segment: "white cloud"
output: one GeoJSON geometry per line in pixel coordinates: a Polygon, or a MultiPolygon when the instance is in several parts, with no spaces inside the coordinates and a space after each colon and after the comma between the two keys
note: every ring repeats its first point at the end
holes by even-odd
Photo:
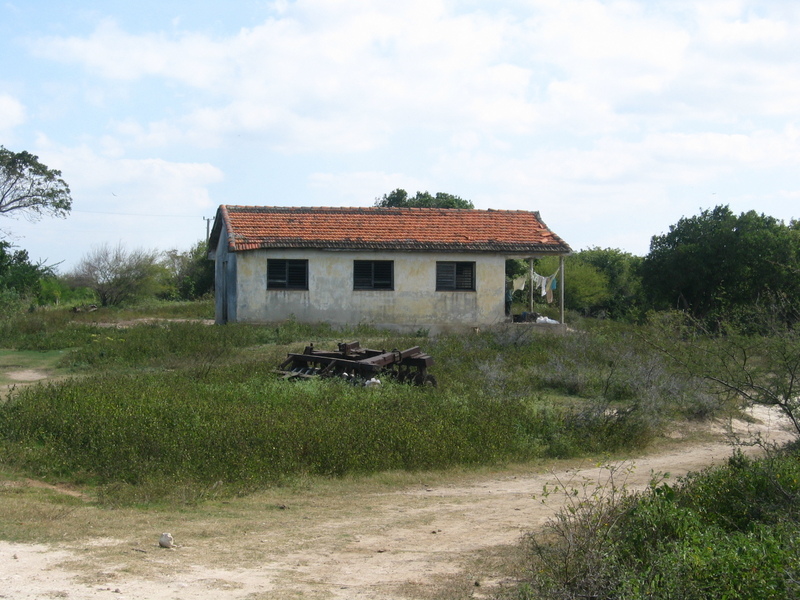
{"type": "Polygon", "coordinates": [[[139,124],[138,142],[166,144],[186,138],[211,144],[243,131],[262,135],[279,149],[308,151],[338,146],[341,151],[361,151],[385,144],[392,134],[410,125],[438,132],[462,127],[496,136],[562,129],[585,135],[636,130],[651,104],[672,110],[674,120],[687,117],[737,120],[737,113],[722,114],[720,95],[741,95],[749,111],[763,107],[770,113],[793,110],[800,95],[800,74],[794,60],[776,63],[755,58],[731,64],[718,48],[750,48],[754,42],[781,46],[797,28],[771,17],[751,17],[744,2],[708,2],[668,9],[634,1],[538,0],[515,12],[489,10],[456,13],[452,4],[441,2],[362,2],[303,0],[273,4],[274,17],[255,27],[242,29],[233,36],[217,37],[189,32],[129,34],[111,20],[102,21],[89,37],[52,37],[36,41],[37,52],[53,59],[81,64],[104,78],[131,82],[149,77],[185,85],[197,92],[182,114],[170,115],[168,124],[153,121],[139,124]]]}
{"type": "Polygon", "coordinates": [[[306,187],[311,198],[324,198],[326,204],[367,204],[395,187],[457,193],[483,207],[544,209],[543,202],[590,233],[594,224],[610,219],[613,225],[593,229],[625,239],[615,228],[624,226],[626,214],[640,216],[632,225],[644,240],[709,198],[708,190],[746,171],[752,181],[778,174],[787,205],[798,163],[800,120],[800,5],[789,2],[760,3],[750,0],[650,2],[642,0],[525,0],[484,3],[441,0],[299,0],[271,2],[263,22],[222,35],[179,30],[182,20],[167,30],[135,34],[120,21],[102,20],[89,35],[44,38],[32,45],[40,55],[85,70],[77,80],[100,115],[69,145],[76,156],[64,163],[88,179],[88,198],[124,189],[162,208],[178,197],[186,208],[206,205],[209,187],[222,179],[219,166],[181,162],[187,144],[192,151],[243,169],[256,154],[263,165],[280,164],[288,173],[271,173],[274,182],[261,179],[253,197],[286,197],[274,193],[306,187]],[[130,156],[160,156],[163,160],[133,160],[130,156]],[[653,218],[671,219],[652,229],[653,218]]]}
{"type": "Polygon", "coordinates": [[[717,22],[712,24],[708,31],[710,41],[725,44],[744,44],[765,43],[772,44],[785,40],[789,32],[785,23],[766,19],[755,19],[745,22],[738,20],[731,22],[717,22]]]}
{"type": "Polygon", "coordinates": [[[325,205],[371,206],[379,198],[398,188],[404,189],[412,195],[418,191],[430,190],[430,185],[421,180],[402,173],[370,172],[326,173],[319,172],[311,175],[309,185],[312,190],[323,191],[326,198],[325,205]]]}
{"type": "MultiPolygon", "coordinates": [[[[359,3],[307,0],[274,6],[277,17],[223,39],[192,33],[128,34],[111,20],[101,22],[89,37],[50,38],[37,42],[38,51],[52,58],[81,64],[105,78],[133,81],[150,76],[184,85],[199,92],[183,113],[137,125],[131,139],[149,146],[189,140],[205,145],[221,144],[224,137],[244,132],[262,136],[280,151],[328,151],[361,152],[386,144],[396,132],[409,127],[438,131],[467,129],[495,137],[561,130],[584,136],[634,130],[641,125],[636,113],[646,109],[646,100],[662,95],[662,106],[686,108],[680,90],[697,90],[708,84],[706,71],[713,71],[717,89],[732,89],[741,73],[715,69],[715,57],[700,55],[697,69],[690,64],[691,33],[679,15],[649,11],[643,3],[588,0],[538,1],[512,18],[508,13],[472,12],[457,15],[445,2],[371,2],[359,3]]],[[[757,64],[749,70],[767,83],[772,95],[755,93],[752,102],[770,101],[788,109],[793,104],[774,99],[800,94],[800,77],[788,77],[786,67],[769,74],[757,64]]],[[[703,8],[699,17],[710,32],[738,15],[725,5],[722,17],[703,8]]],[[[773,22],[762,18],[753,25],[759,32],[773,22]]]]}
{"type": "Polygon", "coordinates": [[[645,93],[662,92],[683,69],[691,35],[678,25],[671,15],[649,15],[644,4],[629,2],[601,2],[597,0],[565,0],[540,3],[540,12],[529,21],[526,31],[531,37],[532,50],[540,63],[555,65],[559,70],[555,77],[556,81],[580,81],[591,93],[606,101],[613,101],[645,93]]]}
{"type": "Polygon", "coordinates": [[[21,221],[14,222],[14,232],[21,237],[20,245],[27,248],[38,258],[65,260],[64,270],[69,270],[93,245],[122,243],[128,248],[167,249],[172,248],[187,249],[205,235],[204,217],[212,217],[217,205],[212,201],[209,187],[224,180],[222,172],[211,164],[197,163],[176,163],[157,158],[145,159],[117,158],[99,155],[87,145],[71,148],[59,146],[42,135],[37,145],[37,153],[42,161],[50,167],[59,169],[70,186],[73,199],[72,211],[66,220],[46,219],[32,225],[21,221]],[[64,244],[65,235],[69,242],[64,244]]]}
{"type": "Polygon", "coordinates": [[[112,214],[145,215],[200,215],[214,207],[207,187],[223,181],[223,174],[217,167],[202,163],[177,163],[158,158],[135,159],[116,156],[102,156],[86,145],[72,148],[61,147],[41,136],[38,146],[41,159],[49,166],[59,169],[72,190],[75,210],[98,211],[112,214]]]}
{"type": "Polygon", "coordinates": [[[138,35],[130,34],[122,30],[113,19],[106,19],[99,23],[94,32],[89,37],[47,37],[30,42],[31,51],[39,56],[63,62],[76,62],[83,65],[89,70],[111,80],[132,81],[149,76],[158,76],[177,80],[193,87],[208,88],[222,77],[222,66],[226,57],[224,47],[202,35],[186,33],[173,39],[163,33],[138,35]]]}
{"type": "Polygon", "coordinates": [[[23,124],[26,120],[26,111],[24,105],[18,100],[10,95],[0,93],[0,133],[10,132],[13,129],[23,124]]]}
{"type": "Polygon", "coordinates": [[[756,131],[749,134],[691,133],[672,133],[652,136],[645,141],[645,146],[656,160],[698,166],[707,171],[707,178],[711,175],[715,165],[731,171],[746,168],[754,168],[765,169],[796,166],[800,164],[800,146],[797,127],[790,126],[784,132],[764,131],[756,131]]]}
{"type": "Polygon", "coordinates": [[[89,37],[49,38],[35,42],[38,54],[54,59],[81,64],[101,77],[131,82],[146,77],[157,77],[196,88],[202,94],[188,113],[173,120],[194,136],[211,140],[222,134],[257,130],[278,140],[276,147],[303,149],[336,145],[343,151],[360,151],[385,141],[385,135],[410,119],[439,130],[465,120],[481,127],[511,130],[532,121],[535,114],[526,98],[530,75],[527,68],[504,62],[500,55],[506,23],[477,14],[458,17],[446,14],[440,3],[420,2],[403,4],[376,3],[378,8],[356,9],[349,2],[332,8],[329,3],[300,2],[283,16],[221,40],[195,34],[128,34],[112,21],[103,21],[89,37]]]}

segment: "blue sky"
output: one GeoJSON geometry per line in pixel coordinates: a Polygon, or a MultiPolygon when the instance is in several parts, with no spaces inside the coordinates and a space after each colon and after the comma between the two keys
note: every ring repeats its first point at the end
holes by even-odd
{"type": "Polygon", "coordinates": [[[0,234],[39,259],[67,271],[95,246],[120,243],[130,249],[187,249],[206,235],[206,222],[220,204],[292,206],[367,206],[394,188],[458,194],[481,208],[538,210],[547,224],[576,250],[597,246],[646,255],[651,236],[666,232],[677,220],[722,203],[738,212],[752,209],[787,221],[800,215],[800,2],[783,1],[436,0],[116,1],[0,0],[0,145],[37,154],[46,165],[60,170],[73,191],[73,212],[65,219],[0,218],[0,234]]]}

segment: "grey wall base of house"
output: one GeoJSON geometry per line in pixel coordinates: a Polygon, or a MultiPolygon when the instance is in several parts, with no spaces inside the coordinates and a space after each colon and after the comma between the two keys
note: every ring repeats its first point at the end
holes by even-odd
{"type": "MultiPolygon", "coordinates": [[[[315,321],[306,323],[325,323],[336,329],[354,328],[362,325],[385,331],[403,335],[419,335],[464,334],[473,334],[505,323],[477,326],[461,324],[418,324],[414,323],[402,324],[387,322],[344,322],[315,321]]],[[[248,324],[257,325],[275,325],[288,320],[273,321],[247,321],[248,324]]],[[[218,320],[216,324],[222,324],[218,320]]]]}
{"type": "Polygon", "coordinates": [[[497,254],[471,253],[371,252],[368,259],[378,261],[391,261],[393,266],[393,284],[391,289],[353,289],[353,262],[364,258],[364,253],[345,251],[284,250],[256,250],[251,252],[216,256],[219,281],[225,281],[217,288],[216,319],[218,323],[232,322],[263,323],[291,320],[306,323],[324,322],[336,326],[367,324],[404,333],[413,333],[421,329],[433,332],[462,331],[499,324],[505,322],[505,257],[497,254]],[[308,289],[271,289],[267,277],[267,261],[274,258],[287,260],[300,259],[308,261],[308,289]],[[437,291],[437,264],[440,260],[474,263],[475,289],[460,291],[437,291]]]}
{"type": "MultiPolygon", "coordinates": [[[[445,334],[468,335],[492,330],[499,331],[505,330],[511,335],[518,335],[523,331],[534,334],[566,334],[569,330],[567,325],[559,323],[555,324],[549,323],[512,323],[504,321],[481,325],[453,324],[429,324],[425,325],[388,323],[324,322],[337,329],[364,325],[403,335],[417,335],[421,334],[433,336],[445,334]]],[[[272,326],[283,321],[253,321],[247,323],[255,325],[268,325],[272,326]]],[[[218,321],[217,324],[223,324],[218,321]]]]}

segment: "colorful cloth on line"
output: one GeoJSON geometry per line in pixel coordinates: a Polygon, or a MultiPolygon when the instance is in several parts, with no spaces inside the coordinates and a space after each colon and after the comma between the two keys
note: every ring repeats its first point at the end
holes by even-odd
{"type": "Polygon", "coordinates": [[[545,298],[548,303],[553,303],[553,291],[557,289],[557,276],[558,270],[555,273],[548,277],[543,276],[535,272],[532,273],[532,288],[541,290],[541,296],[545,298]]]}

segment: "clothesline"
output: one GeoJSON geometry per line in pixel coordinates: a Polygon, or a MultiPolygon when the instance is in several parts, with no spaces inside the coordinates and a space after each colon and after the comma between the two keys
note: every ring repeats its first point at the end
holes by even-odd
{"type": "MultiPolygon", "coordinates": [[[[551,279],[555,279],[558,274],[560,269],[558,267],[551,276],[548,277],[551,279]]],[[[532,275],[536,276],[543,277],[534,271],[532,275]]]]}
{"type": "MultiPolygon", "coordinates": [[[[545,297],[548,303],[552,303],[553,299],[553,290],[557,288],[557,277],[559,270],[558,268],[552,275],[547,277],[535,272],[531,272],[531,284],[535,290],[537,288],[541,290],[541,296],[545,297]]],[[[528,276],[524,276],[513,279],[513,291],[524,290],[525,284],[528,280],[528,276]]]]}

